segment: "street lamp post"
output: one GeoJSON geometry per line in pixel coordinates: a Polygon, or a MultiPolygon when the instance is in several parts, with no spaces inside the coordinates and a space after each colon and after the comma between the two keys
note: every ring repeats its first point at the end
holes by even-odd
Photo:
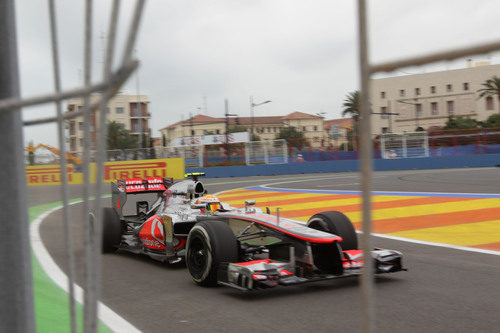
{"type": "Polygon", "coordinates": [[[236,114],[230,114],[229,111],[229,106],[228,101],[229,100],[225,99],[225,139],[226,161],[230,160],[230,153],[229,134],[229,117],[234,117],[238,115],[236,114]]]}
{"type": "MultiPolygon", "coordinates": [[[[254,108],[258,106],[272,102],[271,100],[267,100],[263,102],[259,103],[254,103],[253,96],[250,96],[250,104],[251,122],[251,136],[253,136],[254,132],[254,108]]],[[[252,137],[249,139],[252,140],[252,137]]]]}

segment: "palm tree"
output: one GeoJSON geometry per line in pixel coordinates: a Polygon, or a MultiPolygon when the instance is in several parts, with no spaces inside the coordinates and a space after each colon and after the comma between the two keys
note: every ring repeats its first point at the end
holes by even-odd
{"type": "Polygon", "coordinates": [[[344,99],[342,116],[345,117],[344,116],[348,115],[352,117],[356,123],[358,122],[360,113],[360,94],[359,90],[356,90],[356,91],[348,93],[345,99],[344,99]]]}
{"type": "Polygon", "coordinates": [[[478,90],[479,94],[479,98],[493,96],[491,97],[496,96],[499,103],[499,111],[500,109],[500,78],[496,76],[492,77],[494,78],[488,80],[484,83],[482,85],[484,88],[478,90]]]}
{"type": "MultiPolygon", "coordinates": [[[[348,93],[345,99],[344,99],[342,115],[343,117],[347,116],[351,116],[354,121],[353,132],[353,136],[357,138],[357,134],[358,123],[360,114],[360,93],[358,89],[353,92],[348,93]]],[[[353,143],[353,147],[356,146],[355,148],[357,151],[357,144],[355,146],[353,143]]],[[[357,140],[356,138],[356,144],[357,140]]]]}

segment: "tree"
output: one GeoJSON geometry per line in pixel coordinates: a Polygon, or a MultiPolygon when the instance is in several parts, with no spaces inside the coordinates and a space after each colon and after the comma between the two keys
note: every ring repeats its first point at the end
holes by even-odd
{"type": "Polygon", "coordinates": [[[446,124],[444,128],[443,127],[444,130],[457,129],[472,129],[479,128],[479,123],[477,120],[460,116],[455,117],[451,115],[450,115],[446,124]]]}
{"type": "MultiPolygon", "coordinates": [[[[248,130],[248,128],[246,126],[242,125],[233,125],[228,128],[228,133],[247,132],[248,130]]],[[[259,136],[254,133],[251,136],[251,140],[249,141],[259,141],[261,140],[259,136]]]]}
{"type": "Polygon", "coordinates": [[[486,128],[500,128],[500,114],[495,114],[488,117],[488,119],[484,122],[483,123],[483,127],[486,128]]]}
{"type": "MultiPolygon", "coordinates": [[[[349,116],[354,120],[353,129],[350,133],[351,142],[353,137],[356,138],[356,143],[357,141],[358,125],[359,121],[360,111],[360,93],[358,89],[353,92],[348,93],[345,99],[344,99],[342,117],[349,116]]],[[[353,147],[355,145],[351,143],[353,147]]],[[[356,146],[357,148],[357,143],[356,146]]]]}
{"type": "Polygon", "coordinates": [[[276,139],[286,139],[289,147],[294,147],[300,150],[304,147],[308,145],[308,143],[305,137],[304,136],[303,132],[298,131],[295,127],[291,126],[287,127],[281,128],[279,133],[277,134],[276,139]]]}
{"type": "Polygon", "coordinates": [[[108,124],[107,149],[109,150],[124,149],[128,149],[137,148],[138,144],[137,139],[134,135],[132,135],[130,131],[123,128],[122,124],[113,121],[108,124]]]}
{"type": "Polygon", "coordinates": [[[494,75],[492,79],[488,79],[485,83],[482,84],[483,88],[480,89],[476,92],[479,92],[479,98],[487,97],[492,96],[492,97],[496,96],[499,103],[499,113],[500,111],[500,78],[494,75]]]}
{"type": "Polygon", "coordinates": [[[156,159],[156,151],[154,147],[154,139],[150,137],[149,140],[149,155],[148,153],[150,159],[156,159]]]}
{"type": "Polygon", "coordinates": [[[356,90],[356,91],[348,93],[345,99],[344,99],[342,115],[343,117],[347,116],[351,116],[356,124],[358,122],[360,114],[360,94],[359,90],[356,90]]]}
{"type": "Polygon", "coordinates": [[[228,133],[246,132],[247,132],[247,127],[242,125],[230,125],[228,129],[228,133]]]}

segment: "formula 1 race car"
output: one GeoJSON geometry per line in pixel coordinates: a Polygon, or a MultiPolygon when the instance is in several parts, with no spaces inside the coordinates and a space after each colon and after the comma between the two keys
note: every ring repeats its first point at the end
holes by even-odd
{"type": "MultiPolygon", "coordinates": [[[[198,284],[205,286],[224,285],[246,291],[255,289],[294,284],[359,275],[364,264],[362,251],[358,249],[357,235],[352,224],[342,212],[328,211],[313,215],[305,226],[302,222],[280,217],[279,210],[272,216],[268,207],[265,212],[254,206],[256,201],[246,200],[244,208],[239,209],[219,201],[215,196],[209,195],[198,177],[205,174],[186,174],[191,179],[175,182],[171,179],[162,178],[129,179],[112,182],[112,208],[104,208],[103,237],[103,252],[109,252],[119,249],[146,254],[154,259],[174,263],[184,260],[193,280],[198,284]]],[[[405,270],[402,266],[402,254],[398,251],[376,248],[369,253],[376,273],[389,273],[405,270]]]]}

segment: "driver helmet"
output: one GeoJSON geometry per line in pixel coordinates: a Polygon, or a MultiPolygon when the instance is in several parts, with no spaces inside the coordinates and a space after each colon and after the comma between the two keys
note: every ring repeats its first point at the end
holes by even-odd
{"type": "MultiPolygon", "coordinates": [[[[220,201],[216,196],[212,195],[206,195],[202,197],[197,199],[195,203],[198,204],[206,204],[207,209],[206,210],[210,212],[214,212],[222,208],[221,207],[220,201]]],[[[201,209],[202,212],[205,212],[205,209],[201,209]]]]}

